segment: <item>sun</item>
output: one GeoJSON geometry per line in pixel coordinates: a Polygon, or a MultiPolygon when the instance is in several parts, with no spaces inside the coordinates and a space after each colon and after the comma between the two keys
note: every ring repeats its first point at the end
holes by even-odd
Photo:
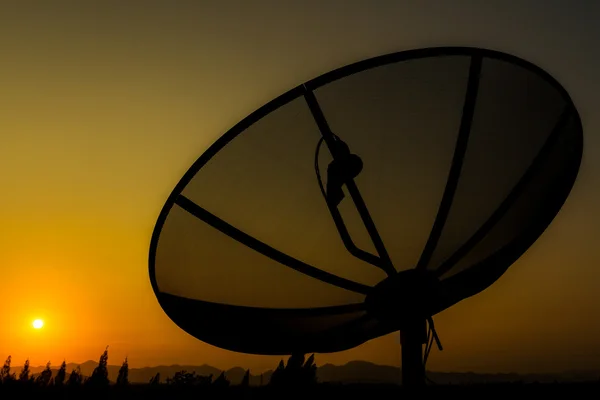
{"type": "Polygon", "coordinates": [[[35,319],[32,324],[33,328],[37,329],[41,329],[44,325],[44,321],[40,319],[35,319]]]}

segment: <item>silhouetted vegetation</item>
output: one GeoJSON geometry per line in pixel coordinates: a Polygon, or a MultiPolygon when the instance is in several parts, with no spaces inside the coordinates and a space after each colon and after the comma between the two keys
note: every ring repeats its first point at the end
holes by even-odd
{"type": "Polygon", "coordinates": [[[285,367],[282,359],[277,368],[273,373],[271,377],[270,384],[274,386],[303,386],[312,385],[317,382],[316,371],[316,367],[313,354],[305,362],[305,356],[302,354],[291,355],[285,367]]]}
{"type": "Polygon", "coordinates": [[[167,378],[167,384],[175,386],[193,386],[210,385],[212,382],[212,375],[206,376],[197,375],[195,371],[190,372],[183,370],[175,373],[172,378],[167,378]]]}
{"type": "Polygon", "coordinates": [[[156,373],[156,375],[149,380],[149,384],[154,386],[160,384],[160,380],[161,378],[160,373],[156,373]]]}
{"type": "Polygon", "coordinates": [[[250,384],[250,371],[248,370],[247,369],[244,375],[244,376],[240,385],[242,387],[248,387],[250,384]]]}
{"type": "Polygon", "coordinates": [[[108,372],[108,346],[100,357],[98,365],[94,370],[91,376],[85,383],[88,385],[97,389],[105,388],[109,385],[108,372]]]}
{"type": "Polygon", "coordinates": [[[25,362],[23,367],[19,375],[19,382],[23,382],[22,383],[30,381],[29,380],[29,374],[30,370],[29,365],[29,361],[28,358],[25,362]]]}
{"type": "Polygon", "coordinates": [[[222,372],[216,380],[215,380],[213,384],[217,387],[227,387],[230,385],[230,381],[225,377],[225,372],[222,372]]]}
{"type": "Polygon", "coordinates": [[[80,367],[78,366],[74,369],[73,369],[71,373],[67,382],[67,385],[72,388],[80,386],[82,384],[83,378],[81,374],[80,367]]]}
{"type": "Polygon", "coordinates": [[[66,362],[64,359],[63,362],[60,367],[55,378],[54,379],[54,385],[60,387],[63,385],[66,377],[66,362]]]}
{"type": "Polygon", "coordinates": [[[126,357],[119,371],[116,383],[119,386],[125,386],[129,384],[128,375],[128,362],[126,357]]]}
{"type": "Polygon", "coordinates": [[[13,372],[11,375],[11,356],[9,355],[6,360],[0,373],[0,376],[2,383],[8,383],[11,381],[15,380],[15,375],[13,372]]]}
{"type": "MultiPolygon", "coordinates": [[[[25,361],[17,377],[11,369],[12,359],[9,355],[0,371],[0,399],[9,398],[6,394],[28,398],[36,394],[59,398],[84,398],[102,396],[106,398],[153,398],[157,399],[188,398],[212,398],[216,399],[235,398],[285,399],[294,398],[325,398],[329,399],[347,397],[358,398],[365,397],[392,398],[402,392],[400,385],[384,384],[337,384],[317,382],[317,368],[314,355],[305,360],[305,356],[301,354],[290,356],[286,363],[282,359],[268,381],[263,384],[262,377],[259,386],[251,384],[250,370],[246,370],[239,384],[232,384],[223,370],[215,380],[212,374],[202,376],[194,371],[179,370],[162,384],[160,373],[156,373],[146,384],[129,382],[129,367],[127,358],[123,361],[115,381],[109,382],[107,347],[100,357],[98,364],[88,378],[83,375],[79,366],[75,367],[68,375],[66,361],[62,362],[54,377],[50,361],[36,377],[31,371],[29,360],[25,361]]],[[[442,389],[445,393],[462,389],[479,390],[483,393],[496,392],[503,389],[514,389],[521,390],[525,387],[540,389],[546,388],[554,394],[561,388],[565,388],[570,396],[576,396],[575,389],[581,388],[586,397],[600,388],[600,380],[595,382],[572,384],[524,384],[519,382],[511,384],[465,385],[434,385],[423,388],[430,393],[442,389]]]]}
{"type": "Polygon", "coordinates": [[[49,362],[48,362],[45,369],[39,374],[35,381],[38,386],[40,386],[44,387],[49,385],[51,381],[52,377],[51,363],[49,362]]]}

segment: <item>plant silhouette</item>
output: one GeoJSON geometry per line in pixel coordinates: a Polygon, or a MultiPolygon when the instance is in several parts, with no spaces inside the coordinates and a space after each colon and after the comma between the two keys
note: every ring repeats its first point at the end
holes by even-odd
{"type": "Polygon", "coordinates": [[[213,383],[216,387],[227,387],[230,385],[230,381],[226,378],[224,370],[217,378],[213,383]]]}
{"type": "Polygon", "coordinates": [[[6,360],[0,372],[0,379],[2,383],[10,383],[8,382],[13,381],[16,379],[14,373],[11,374],[11,363],[12,357],[9,355],[6,360]]]}
{"type": "Polygon", "coordinates": [[[241,383],[240,386],[243,387],[248,387],[250,384],[250,372],[248,368],[245,373],[241,383]]]}
{"type": "Polygon", "coordinates": [[[90,386],[98,388],[103,388],[109,386],[108,371],[108,345],[105,350],[100,357],[98,365],[94,370],[90,378],[85,382],[90,386]]]}
{"type": "Polygon", "coordinates": [[[116,384],[120,386],[125,386],[129,384],[128,375],[129,370],[128,365],[128,361],[126,357],[119,371],[117,379],[116,384]]]}
{"type": "Polygon", "coordinates": [[[282,359],[277,368],[273,373],[269,384],[275,386],[303,386],[315,384],[317,382],[316,373],[317,368],[315,362],[314,354],[312,355],[305,361],[305,356],[302,354],[296,354],[289,357],[287,365],[285,365],[282,359]]]}
{"type": "Polygon", "coordinates": [[[23,383],[29,381],[30,373],[30,363],[28,358],[25,362],[23,367],[19,375],[19,381],[23,383]]]}
{"type": "Polygon", "coordinates": [[[159,385],[160,383],[161,376],[160,372],[157,372],[156,375],[149,380],[149,384],[153,386],[159,385]]]}
{"type": "Polygon", "coordinates": [[[173,377],[167,379],[167,384],[175,386],[187,386],[208,385],[212,383],[212,374],[208,376],[197,375],[195,371],[189,372],[185,370],[182,370],[175,373],[173,377]]]}
{"type": "Polygon", "coordinates": [[[54,379],[54,385],[60,387],[64,384],[66,376],[66,362],[64,359],[54,379]]]}
{"type": "MultiPolygon", "coordinates": [[[[238,384],[234,384],[228,379],[225,371],[221,371],[215,380],[212,374],[204,375],[184,370],[177,371],[162,384],[159,371],[145,384],[141,384],[137,381],[130,382],[130,374],[128,358],[124,360],[117,373],[116,368],[110,370],[116,375],[111,383],[108,376],[108,353],[106,349],[100,357],[100,362],[87,380],[83,374],[80,366],[76,366],[67,374],[67,364],[64,359],[53,379],[53,372],[49,361],[39,373],[33,372],[28,359],[17,376],[11,370],[11,357],[9,356],[0,370],[0,399],[21,397],[28,398],[95,398],[120,399],[141,398],[158,399],[197,398],[214,399],[241,398],[282,399],[315,397],[319,398],[356,397],[389,397],[390,391],[401,390],[400,385],[374,384],[359,384],[318,382],[316,375],[317,368],[314,355],[307,358],[302,354],[296,354],[289,357],[287,361],[281,359],[266,385],[262,384],[262,375],[253,377],[247,368],[238,384]]],[[[480,387],[487,389],[497,387],[522,389],[523,381],[512,384],[507,383],[480,385],[441,385],[429,386],[433,390],[440,388],[452,388],[456,390],[463,388],[480,387]]],[[[589,386],[591,390],[600,387],[600,379],[598,381],[580,384],[589,386]]],[[[565,386],[555,382],[535,386],[552,388],[565,386]]],[[[36,367],[33,371],[39,371],[36,367]]]]}
{"type": "Polygon", "coordinates": [[[39,386],[47,386],[51,384],[52,379],[52,375],[51,364],[49,360],[45,368],[38,376],[35,380],[36,384],[39,386]]]}
{"type": "Polygon", "coordinates": [[[81,374],[80,366],[77,366],[77,367],[73,369],[71,373],[67,382],[67,386],[71,388],[82,386],[81,385],[83,381],[83,378],[81,374]]]}

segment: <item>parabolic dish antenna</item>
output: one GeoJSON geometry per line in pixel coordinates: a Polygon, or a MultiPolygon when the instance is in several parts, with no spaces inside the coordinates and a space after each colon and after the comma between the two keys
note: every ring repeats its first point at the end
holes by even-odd
{"type": "Polygon", "coordinates": [[[426,322],[434,315],[491,285],[535,242],[562,207],[576,179],[582,155],[583,140],[581,120],[567,92],[545,71],[521,59],[495,51],[455,47],[420,49],[381,56],[340,68],[296,87],[253,112],[214,143],[185,174],[168,199],[158,219],[151,242],[149,272],[155,294],[167,315],[186,332],[209,344],[238,352],[269,355],[341,351],[400,329],[402,340],[403,383],[423,382],[423,344],[431,345],[426,333],[426,322]]]}

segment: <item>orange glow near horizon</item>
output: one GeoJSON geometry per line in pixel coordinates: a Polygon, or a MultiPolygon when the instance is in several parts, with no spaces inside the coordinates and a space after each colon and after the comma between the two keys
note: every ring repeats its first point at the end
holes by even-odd
{"type": "MultiPolygon", "coordinates": [[[[1,6],[0,42],[2,46],[0,113],[0,285],[0,364],[10,354],[15,367],[29,359],[32,366],[96,360],[109,344],[109,364],[120,364],[127,355],[130,367],[207,364],[220,368],[240,366],[257,371],[275,368],[280,358],[232,353],[204,344],[185,333],[167,317],[156,300],[148,276],[148,251],[153,228],[164,202],[183,174],[210,144],[249,113],[299,83],[345,64],[392,51],[440,45],[480,46],[510,52],[541,64],[569,90],[584,122],[585,152],[580,176],[561,213],[533,247],[494,286],[435,317],[435,324],[445,351],[433,351],[426,366],[437,371],[536,372],[600,367],[600,321],[592,317],[599,314],[600,255],[595,238],[600,237],[599,142],[597,119],[600,49],[594,41],[600,34],[595,18],[599,4],[549,2],[540,7],[531,2],[438,2],[434,9],[409,3],[383,0],[376,7],[368,2],[314,2],[320,12],[310,12],[306,2],[238,2],[218,2],[207,8],[199,2],[181,2],[176,8],[167,2],[150,2],[141,9],[133,2],[94,4],[59,2],[50,6],[28,7],[23,1],[1,6]],[[32,329],[32,321],[39,318],[47,322],[42,329],[32,329]]],[[[341,353],[315,355],[318,365],[361,360],[390,365],[400,365],[399,334],[393,334],[341,353]]]]}

